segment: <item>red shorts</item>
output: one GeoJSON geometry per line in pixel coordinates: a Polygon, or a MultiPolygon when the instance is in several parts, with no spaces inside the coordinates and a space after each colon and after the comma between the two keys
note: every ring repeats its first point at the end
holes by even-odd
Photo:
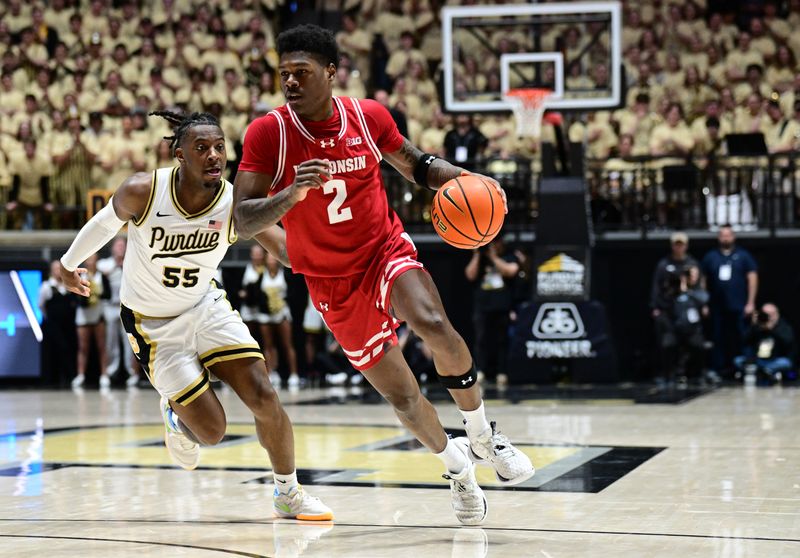
{"type": "Polygon", "coordinates": [[[312,301],[354,368],[364,371],[378,363],[386,350],[397,344],[396,329],[400,324],[391,314],[391,292],[394,281],[405,272],[414,269],[424,269],[422,264],[416,260],[417,250],[407,233],[403,234],[388,241],[384,253],[376,256],[371,266],[363,273],[340,277],[320,277],[306,276],[306,281],[312,301]]]}

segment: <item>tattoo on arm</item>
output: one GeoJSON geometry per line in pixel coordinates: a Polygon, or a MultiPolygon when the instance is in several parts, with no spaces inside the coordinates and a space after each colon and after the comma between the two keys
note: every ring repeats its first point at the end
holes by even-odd
{"type": "Polygon", "coordinates": [[[274,196],[262,198],[243,200],[237,205],[235,215],[237,232],[244,238],[248,239],[274,225],[295,205],[296,201],[291,195],[291,189],[285,189],[274,196]]]}
{"type": "MultiPolygon", "coordinates": [[[[398,151],[386,155],[387,160],[407,179],[414,183],[414,170],[420,158],[424,153],[406,138],[398,151]]],[[[428,189],[435,191],[447,181],[460,175],[464,169],[455,166],[443,159],[436,159],[428,169],[427,175],[428,189]]]]}
{"type": "Polygon", "coordinates": [[[409,140],[405,139],[398,152],[398,154],[402,159],[404,164],[403,167],[402,174],[413,181],[414,169],[419,159],[424,154],[421,150],[412,144],[409,140]]]}
{"type": "Polygon", "coordinates": [[[429,189],[436,191],[444,184],[448,181],[461,175],[464,169],[456,166],[443,159],[436,159],[428,170],[427,176],[429,189]]]}

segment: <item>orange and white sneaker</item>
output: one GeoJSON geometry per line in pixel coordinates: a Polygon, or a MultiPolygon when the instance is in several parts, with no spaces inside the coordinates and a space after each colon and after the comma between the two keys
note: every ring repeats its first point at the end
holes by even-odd
{"type": "Polygon", "coordinates": [[[325,505],[320,499],[307,494],[301,484],[291,489],[288,493],[279,492],[276,486],[273,495],[273,506],[275,515],[280,518],[310,521],[333,521],[333,514],[330,508],[325,505]]]}

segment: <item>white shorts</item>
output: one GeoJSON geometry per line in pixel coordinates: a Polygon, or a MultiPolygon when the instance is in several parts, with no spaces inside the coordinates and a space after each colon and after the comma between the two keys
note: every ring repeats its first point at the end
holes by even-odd
{"type": "Polygon", "coordinates": [[[239,311],[244,322],[248,322],[267,323],[267,314],[259,311],[257,307],[249,306],[243,304],[239,311]]]}
{"type": "Polygon", "coordinates": [[[99,303],[91,307],[85,307],[79,306],[76,311],[75,322],[77,326],[90,326],[95,325],[102,321],[104,316],[102,303],[99,303]]]}
{"type": "Polygon", "coordinates": [[[303,324],[303,328],[306,333],[321,333],[323,330],[323,319],[320,313],[316,308],[310,298],[309,299],[304,313],[303,324]]]}
{"type": "Polygon", "coordinates": [[[287,320],[291,322],[291,314],[288,306],[284,306],[282,310],[274,314],[266,314],[263,316],[267,319],[262,323],[271,324],[279,324],[287,320]]]}
{"type": "Polygon", "coordinates": [[[209,387],[209,375],[206,371],[213,365],[220,362],[244,358],[258,358],[263,360],[263,354],[238,313],[231,306],[223,290],[213,285],[197,305],[179,316],[171,318],[150,318],[121,305],[121,318],[131,346],[151,382],[160,394],[184,406],[193,401],[209,387]]]}

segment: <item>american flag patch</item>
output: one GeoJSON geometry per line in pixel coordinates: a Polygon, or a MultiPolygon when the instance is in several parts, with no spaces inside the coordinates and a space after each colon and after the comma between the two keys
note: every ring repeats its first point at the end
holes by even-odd
{"type": "Polygon", "coordinates": [[[222,221],[213,220],[209,220],[207,228],[214,230],[221,230],[222,225],[222,221]]]}

